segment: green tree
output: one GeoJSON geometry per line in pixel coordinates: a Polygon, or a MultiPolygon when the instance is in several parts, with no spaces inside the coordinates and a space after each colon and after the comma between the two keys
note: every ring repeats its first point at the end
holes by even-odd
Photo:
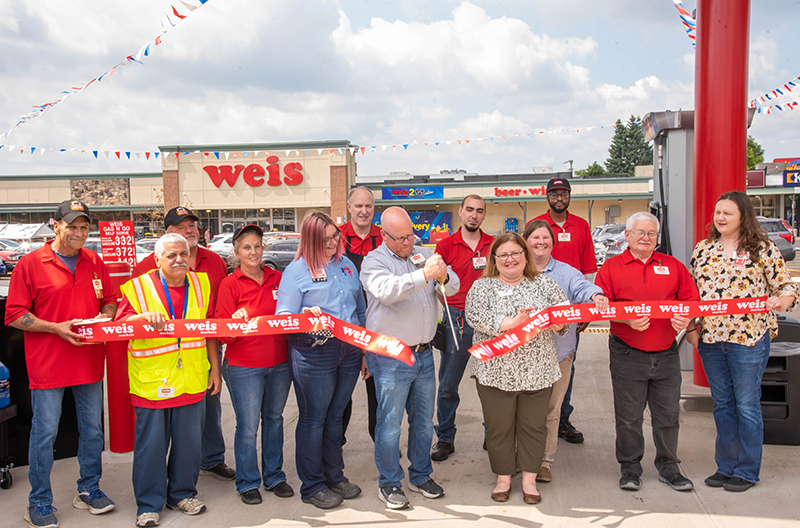
{"type": "Polygon", "coordinates": [[[575,175],[580,176],[601,176],[607,174],[606,169],[595,160],[592,164],[585,169],[580,169],[575,171],[575,175]]]}
{"type": "Polygon", "coordinates": [[[764,161],[764,149],[752,136],[748,135],[747,140],[747,170],[751,170],[755,169],[755,165],[764,161]]]}
{"type": "Polygon", "coordinates": [[[605,163],[607,174],[634,176],[636,165],[651,165],[653,161],[653,150],[652,145],[645,141],[643,133],[638,123],[641,118],[631,115],[626,126],[618,119],[615,125],[616,129],[609,148],[609,157],[605,163]]]}

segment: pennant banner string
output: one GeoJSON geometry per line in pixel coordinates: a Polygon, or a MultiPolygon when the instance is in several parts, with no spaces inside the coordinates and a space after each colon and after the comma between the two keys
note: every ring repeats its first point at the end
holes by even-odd
{"type": "MultiPolygon", "coordinates": [[[[109,70],[87,82],[70,88],[61,92],[61,96],[56,100],[42,104],[34,105],[32,111],[20,117],[13,127],[0,135],[0,140],[7,138],[11,132],[33,119],[40,116],[46,111],[62,102],[76,93],[81,93],[94,83],[109,79],[119,67],[134,63],[145,64],[141,61],[152,53],[151,49],[162,43],[162,36],[175,26],[168,13],[164,13],[169,25],[165,25],[163,21],[160,35],[133,54],[127,56],[109,70]]],[[[197,0],[201,5],[196,6],[182,0],[179,2],[189,13],[185,15],[181,14],[174,5],[171,6],[172,12],[179,22],[183,20],[198,8],[205,4],[209,0],[197,0]]]]}
{"type": "Polygon", "coordinates": [[[748,106],[758,108],[775,99],[784,96],[798,88],[798,83],[800,80],[800,76],[799,76],[791,80],[763,95],[750,101],[748,106]]]}
{"type": "Polygon", "coordinates": [[[694,49],[696,45],[696,22],[691,13],[684,8],[681,0],[673,0],[674,4],[679,11],[679,15],[694,49]]]}

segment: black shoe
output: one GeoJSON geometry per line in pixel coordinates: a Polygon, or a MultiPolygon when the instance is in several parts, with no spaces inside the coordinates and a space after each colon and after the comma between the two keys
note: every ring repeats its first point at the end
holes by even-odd
{"type": "Polygon", "coordinates": [[[331,490],[338,494],[344,499],[350,500],[356,497],[362,493],[361,488],[355,484],[351,483],[349,480],[345,480],[335,485],[330,487],[331,490]]]}
{"type": "Polygon", "coordinates": [[[307,499],[303,498],[302,501],[313,505],[321,509],[331,509],[339,505],[343,502],[343,498],[333,491],[328,488],[323,488],[320,492],[307,499]]]}
{"type": "Polygon", "coordinates": [[[283,481],[277,484],[271,488],[264,488],[272,492],[278,497],[281,498],[288,498],[294,495],[293,489],[287,482],[283,481]]]}
{"type": "Polygon", "coordinates": [[[678,472],[665,477],[660,475],[659,476],[659,481],[669,484],[674,490],[679,491],[689,491],[693,490],[693,485],[692,481],[685,477],[678,472]]]}
{"type": "Polygon", "coordinates": [[[718,488],[722,486],[732,478],[717,472],[715,474],[705,479],[704,483],[708,486],[718,488]]]}
{"type": "Polygon", "coordinates": [[[253,505],[262,503],[262,497],[258,489],[256,488],[244,492],[240,494],[242,502],[249,505],[253,505]]]}
{"type": "Polygon", "coordinates": [[[569,443],[578,444],[585,442],[583,434],[579,431],[570,423],[569,419],[559,421],[558,437],[563,439],[569,443]]]}
{"type": "Polygon", "coordinates": [[[229,467],[223,462],[214,466],[210,468],[201,468],[201,473],[217,478],[221,480],[235,480],[235,470],[229,467]]]}
{"type": "Polygon", "coordinates": [[[455,449],[453,443],[441,442],[437,442],[434,446],[431,455],[431,460],[436,461],[443,461],[447,459],[450,454],[454,453],[455,449]]]}
{"type": "Polygon", "coordinates": [[[723,488],[729,491],[736,492],[743,492],[751,488],[757,484],[737,477],[734,477],[729,480],[723,484],[723,488]]]}
{"type": "Polygon", "coordinates": [[[641,482],[638,476],[632,473],[626,473],[620,478],[619,483],[619,487],[624,490],[629,491],[638,491],[641,486],[641,482]]]}

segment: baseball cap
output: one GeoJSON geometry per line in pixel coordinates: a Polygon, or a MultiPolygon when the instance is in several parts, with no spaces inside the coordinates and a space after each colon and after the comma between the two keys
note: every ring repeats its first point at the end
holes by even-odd
{"type": "Polygon", "coordinates": [[[85,216],[90,223],[91,219],[89,215],[89,208],[82,202],[78,200],[66,200],[60,204],[55,213],[54,218],[57,221],[62,220],[68,224],[72,223],[78,216],[85,216]]]}
{"type": "Polygon", "coordinates": [[[241,227],[235,231],[231,241],[234,241],[247,232],[254,232],[261,238],[263,238],[263,232],[262,228],[257,225],[253,224],[249,224],[241,227]]]}
{"type": "Polygon", "coordinates": [[[164,218],[164,229],[176,225],[186,218],[193,218],[196,222],[200,219],[190,210],[188,208],[179,206],[171,209],[167,212],[164,218]]]}
{"type": "Polygon", "coordinates": [[[555,178],[548,181],[546,188],[546,192],[548,193],[552,190],[564,189],[571,192],[571,187],[569,181],[565,179],[561,178],[555,178]]]}

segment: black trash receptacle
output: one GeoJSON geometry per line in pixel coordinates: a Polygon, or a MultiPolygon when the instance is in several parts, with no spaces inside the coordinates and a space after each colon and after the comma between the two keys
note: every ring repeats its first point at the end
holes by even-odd
{"type": "Polygon", "coordinates": [[[771,344],[770,355],[761,386],[762,392],[761,405],[764,427],[764,444],[800,445],[800,322],[793,318],[781,315],[778,317],[779,329],[778,336],[771,344]]]}

